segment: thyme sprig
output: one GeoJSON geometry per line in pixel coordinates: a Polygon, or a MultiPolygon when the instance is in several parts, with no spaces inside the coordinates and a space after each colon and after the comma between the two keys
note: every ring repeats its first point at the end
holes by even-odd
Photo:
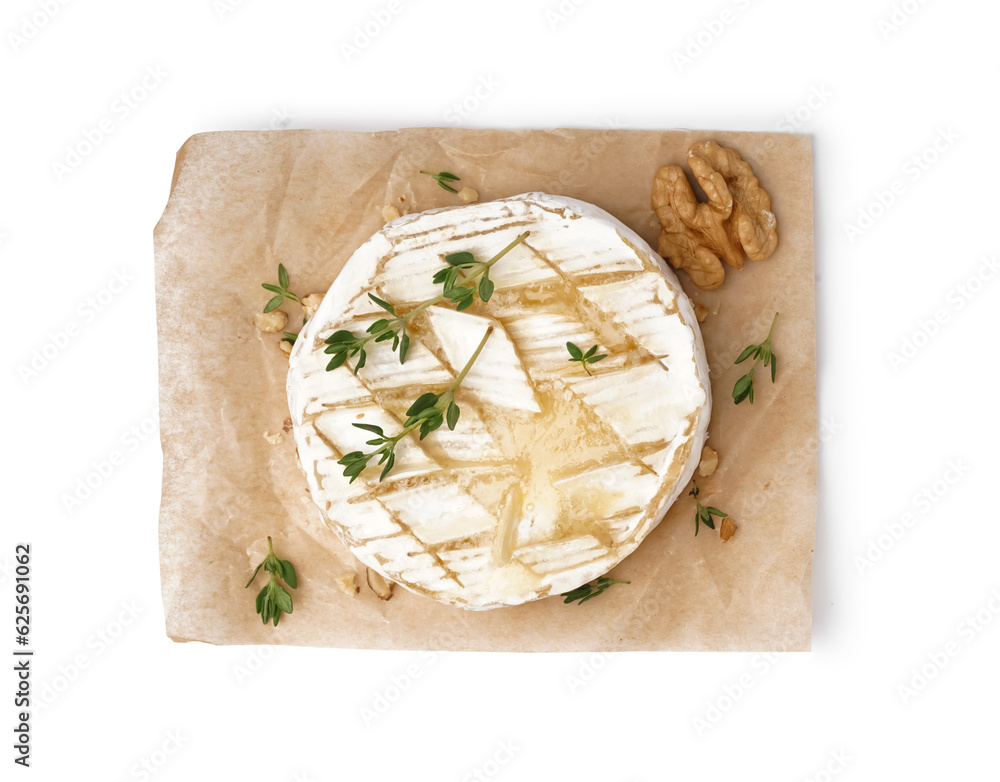
{"type": "Polygon", "coordinates": [[[256,597],[256,610],[265,625],[270,620],[276,628],[282,613],[292,614],[293,610],[293,602],[290,593],[278,582],[279,578],[290,588],[297,589],[297,576],[293,565],[289,561],[280,559],[274,553],[272,538],[268,536],[268,553],[264,560],[257,566],[246,585],[246,589],[252,584],[262,567],[271,574],[268,581],[256,597]]]}
{"type": "Polygon", "coordinates": [[[579,600],[581,604],[601,594],[612,585],[617,584],[629,584],[629,581],[625,581],[612,579],[605,576],[596,578],[596,582],[584,584],[572,590],[560,595],[565,598],[563,602],[566,604],[579,600]]]}
{"type": "Polygon", "coordinates": [[[775,383],[777,359],[772,350],[771,341],[778,315],[776,311],[766,340],[762,343],[746,347],[734,363],[738,365],[752,356],[756,358],[749,372],[737,380],[732,393],[735,404],[740,404],[745,398],[753,405],[754,397],[753,376],[758,364],[762,362],[765,368],[770,365],[772,383],[775,383]]]}
{"type": "Polygon", "coordinates": [[[607,354],[595,355],[598,349],[598,345],[594,345],[585,352],[575,344],[571,342],[567,342],[566,347],[570,355],[569,362],[579,362],[582,366],[588,375],[593,375],[588,365],[596,363],[607,358],[607,354]]]}
{"type": "Polygon", "coordinates": [[[350,478],[351,483],[365,470],[371,460],[377,458],[377,465],[384,465],[378,481],[383,481],[395,465],[395,447],[404,436],[418,428],[420,440],[446,423],[450,430],[454,430],[460,415],[460,409],[455,399],[455,393],[482,351],[494,328],[490,325],[476,349],[449,388],[439,393],[428,392],[420,396],[406,412],[408,416],[401,431],[394,436],[387,436],[381,426],[354,422],[355,427],[372,433],[377,436],[365,443],[376,448],[369,452],[355,451],[344,455],[337,463],[344,466],[344,476],[350,478]]]}
{"type": "Polygon", "coordinates": [[[436,181],[445,190],[452,193],[457,193],[458,191],[449,184],[446,184],[449,182],[460,181],[459,177],[449,172],[443,171],[436,174],[428,171],[421,170],[420,173],[428,175],[436,181]]]}
{"type": "Polygon", "coordinates": [[[715,523],[713,517],[726,518],[729,514],[710,506],[705,506],[701,504],[699,499],[700,489],[696,486],[688,493],[696,499],[696,529],[695,536],[698,535],[700,524],[704,524],[711,529],[715,531],[715,523]]]}
{"type": "Polygon", "coordinates": [[[266,303],[263,313],[268,313],[278,308],[283,303],[285,298],[289,298],[297,302],[301,303],[300,298],[295,294],[289,290],[290,283],[287,271],[283,265],[279,263],[278,268],[278,285],[263,283],[261,287],[268,291],[277,294],[266,303]]]}

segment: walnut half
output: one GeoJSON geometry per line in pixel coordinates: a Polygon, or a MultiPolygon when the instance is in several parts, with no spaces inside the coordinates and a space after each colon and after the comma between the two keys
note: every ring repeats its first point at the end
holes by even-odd
{"type": "Polygon", "coordinates": [[[676,165],[662,166],[655,175],[651,202],[662,227],[658,250],[676,268],[685,268],[698,287],[708,290],[719,287],[725,279],[724,262],[736,270],[742,268],[746,257],[756,261],[765,260],[772,255],[777,245],[776,217],[771,210],[770,196],[760,185],[749,164],[744,161],[736,150],[722,147],[712,140],[693,144],[688,151],[688,163],[696,180],[708,198],[707,202],[698,201],[682,168],[676,165]]]}

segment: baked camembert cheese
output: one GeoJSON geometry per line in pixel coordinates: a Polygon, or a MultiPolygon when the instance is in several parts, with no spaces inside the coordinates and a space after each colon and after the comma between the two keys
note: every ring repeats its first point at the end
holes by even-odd
{"type": "Polygon", "coordinates": [[[568,198],[530,192],[516,197],[395,218],[353,254],[297,340],[289,361],[288,395],[298,453],[312,496],[326,523],[363,563],[414,593],[473,610],[513,605],[571,590],[609,571],[636,548],[662,518],[697,468],[709,421],[710,401],[707,360],[693,309],[672,271],[638,235],[598,207],[568,198]],[[355,376],[352,361],[328,372],[324,340],[342,328],[361,334],[383,314],[368,293],[392,303],[401,314],[442,291],[432,280],[447,254],[470,250],[477,259],[489,259],[524,231],[530,234],[490,269],[496,292],[461,313],[444,302],[420,312],[409,324],[412,343],[403,365],[389,343],[370,343],[366,364],[355,376]],[[351,425],[362,422],[399,433],[410,405],[422,393],[442,391],[453,382],[491,324],[495,330],[456,393],[462,414],[454,432],[443,426],[420,441],[415,431],[399,441],[394,469],[382,482],[374,464],[350,483],[337,459],[364,448],[371,434],[351,425]],[[587,368],[569,360],[567,341],[586,349],[595,344],[609,357],[587,368]]]}

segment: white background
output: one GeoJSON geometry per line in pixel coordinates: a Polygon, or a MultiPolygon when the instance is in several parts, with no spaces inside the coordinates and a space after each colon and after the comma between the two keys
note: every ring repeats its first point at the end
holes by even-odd
{"type": "MultiPolygon", "coordinates": [[[[1000,635],[1000,528],[989,492],[996,486],[997,236],[998,5],[987,2],[723,0],[709,4],[620,0],[482,3],[423,0],[346,3],[182,0],[166,3],[7,0],[0,18],[3,122],[0,241],[6,335],[3,366],[4,451],[0,647],[13,649],[13,546],[32,542],[35,669],[32,766],[4,779],[530,780],[1000,779],[995,756],[1000,635]],[[155,545],[161,460],[154,426],[157,392],[152,231],[167,198],[176,149],[196,131],[271,127],[365,129],[456,124],[473,127],[597,127],[795,130],[815,136],[820,415],[833,433],[821,447],[820,513],[814,572],[814,642],[811,654],[428,655],[285,648],[219,648],[171,643],[164,635],[155,545]],[[69,511],[63,499],[115,449],[124,459],[85,502],[69,511]],[[110,130],[86,155],[86,140],[103,121],[110,130]],[[36,350],[52,357],[28,374],[36,350]],[[381,697],[394,701],[366,725],[381,697]]],[[[16,710],[6,694],[0,712],[3,735],[12,737],[16,710]]]]}

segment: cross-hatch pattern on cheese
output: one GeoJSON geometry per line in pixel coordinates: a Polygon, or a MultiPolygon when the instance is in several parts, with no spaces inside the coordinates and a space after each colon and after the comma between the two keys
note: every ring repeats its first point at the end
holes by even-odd
{"type": "Polygon", "coordinates": [[[704,351],[691,306],[672,273],[639,237],[604,211],[574,200],[533,193],[509,199],[429,212],[392,221],[354,254],[299,338],[290,360],[289,399],[301,464],[325,522],[364,563],[414,592],[473,610],[511,605],[570,590],[608,571],[634,549],[657,523],[693,473],[707,430],[710,400],[704,351]],[[449,252],[468,251],[485,261],[525,230],[531,233],[490,271],[496,287],[492,300],[460,313],[444,305],[430,307],[411,321],[412,347],[403,366],[387,343],[369,343],[367,364],[355,377],[348,365],[328,372],[323,340],[339,328],[361,333],[380,315],[368,292],[392,302],[402,314],[442,290],[431,282],[449,252]],[[412,433],[398,443],[394,471],[380,484],[374,465],[351,485],[336,460],[352,450],[367,450],[370,434],[351,425],[362,422],[381,426],[388,435],[399,431],[414,398],[448,388],[491,324],[496,329],[456,394],[462,413],[455,431],[442,427],[421,441],[412,433]],[[567,340],[585,349],[596,343],[609,358],[591,366],[592,376],[568,358],[567,340]]]}

